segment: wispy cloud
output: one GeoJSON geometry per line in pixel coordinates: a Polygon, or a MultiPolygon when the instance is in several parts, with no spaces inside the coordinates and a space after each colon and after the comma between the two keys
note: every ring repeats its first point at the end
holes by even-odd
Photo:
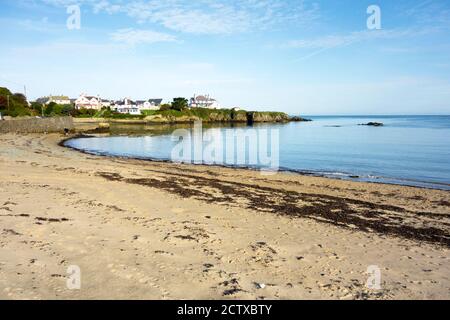
{"type": "Polygon", "coordinates": [[[19,20],[15,21],[15,22],[17,26],[26,30],[29,31],[48,32],[53,31],[54,26],[52,26],[48,23],[48,19],[44,18],[45,19],[37,20],[26,19],[24,20],[19,20]]]}
{"type": "Polygon", "coordinates": [[[295,60],[305,60],[329,50],[352,45],[358,43],[374,40],[388,40],[420,36],[426,35],[436,31],[436,28],[425,28],[421,29],[411,28],[405,29],[379,30],[369,30],[357,31],[341,35],[331,35],[310,39],[290,40],[283,46],[288,48],[309,49],[315,50],[306,55],[295,60]]]}
{"type": "Polygon", "coordinates": [[[367,41],[377,39],[393,39],[423,35],[431,32],[434,30],[429,28],[419,30],[410,28],[408,29],[376,30],[368,30],[352,32],[348,34],[340,35],[332,35],[311,39],[292,40],[287,43],[287,47],[295,48],[318,49],[329,49],[352,44],[358,42],[367,41]]]}
{"type": "Polygon", "coordinates": [[[65,6],[76,3],[91,7],[94,13],[125,14],[134,19],[139,23],[153,23],[177,32],[197,34],[229,34],[259,30],[265,30],[279,26],[287,26],[291,24],[300,25],[309,24],[319,18],[319,7],[317,3],[304,0],[298,0],[294,3],[281,0],[231,0],[225,1],[201,0],[192,1],[176,0],[161,1],[157,0],[134,0],[130,1],[112,0],[41,0],[46,4],[58,6],[65,6]]]}
{"type": "Polygon", "coordinates": [[[112,4],[108,1],[104,0],[101,0],[94,4],[93,5],[93,9],[94,13],[98,13],[103,11],[108,13],[109,14],[113,14],[117,13],[121,11],[121,5],[116,4],[112,4]]]}
{"type": "Polygon", "coordinates": [[[47,17],[39,19],[20,19],[4,18],[0,18],[0,26],[2,27],[13,28],[23,30],[29,32],[51,33],[55,33],[61,31],[61,26],[53,23],[49,22],[47,17]]]}
{"type": "Polygon", "coordinates": [[[122,29],[118,30],[110,35],[112,40],[125,43],[129,45],[150,44],[160,42],[175,42],[176,38],[169,34],[157,32],[149,30],[142,30],[130,28],[125,28],[127,29],[122,29]]]}
{"type": "Polygon", "coordinates": [[[403,15],[413,18],[420,23],[431,25],[439,26],[449,28],[450,26],[450,10],[446,1],[432,0],[422,0],[415,5],[408,7],[403,10],[403,15]]]}
{"type": "Polygon", "coordinates": [[[111,53],[123,54],[130,48],[123,44],[88,42],[76,42],[70,41],[58,40],[53,42],[47,42],[36,45],[29,45],[16,47],[12,47],[4,52],[9,52],[13,56],[23,59],[28,56],[36,56],[49,58],[49,60],[55,58],[72,59],[73,56],[83,56],[79,53],[83,53],[84,57],[88,56],[93,57],[91,56],[97,57],[102,54],[111,53]]]}

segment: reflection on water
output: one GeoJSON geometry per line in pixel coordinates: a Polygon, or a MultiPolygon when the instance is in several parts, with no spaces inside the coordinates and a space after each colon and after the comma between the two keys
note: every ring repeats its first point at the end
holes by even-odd
{"type": "MultiPolygon", "coordinates": [[[[424,116],[338,117],[329,117],[311,117],[314,122],[278,124],[257,124],[251,128],[258,130],[277,130],[279,134],[279,167],[285,169],[353,180],[391,183],[438,188],[450,190],[450,116],[424,116]],[[384,123],[384,127],[371,127],[357,125],[371,121],[384,123]]],[[[178,142],[172,138],[172,132],[176,129],[185,129],[192,130],[192,125],[122,125],[112,124],[111,129],[111,136],[99,138],[81,139],[70,140],[67,144],[72,147],[99,154],[155,159],[171,159],[171,153],[178,142]]],[[[219,132],[225,135],[226,131],[244,131],[248,128],[246,124],[220,125],[203,124],[203,134],[207,136],[219,132]]],[[[248,153],[251,147],[247,146],[237,153],[248,153]]]]}
{"type": "MultiPolygon", "coordinates": [[[[184,124],[128,124],[112,123],[110,127],[110,135],[128,135],[132,136],[147,135],[170,135],[174,130],[179,129],[189,129],[193,127],[193,124],[188,123],[184,124]]],[[[248,127],[246,123],[235,123],[231,124],[221,123],[207,124],[209,123],[203,123],[202,125],[204,129],[215,128],[246,128],[248,127]]]]}

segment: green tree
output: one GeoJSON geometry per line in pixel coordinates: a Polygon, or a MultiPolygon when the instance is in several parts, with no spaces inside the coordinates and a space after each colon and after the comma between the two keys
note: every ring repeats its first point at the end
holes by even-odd
{"type": "Polygon", "coordinates": [[[20,93],[15,93],[12,98],[15,102],[20,104],[24,106],[27,105],[28,105],[25,95],[24,95],[20,93]]]}
{"type": "Polygon", "coordinates": [[[16,116],[24,116],[32,114],[32,109],[30,109],[27,101],[25,96],[20,93],[12,94],[11,91],[4,87],[0,87],[0,108],[5,115],[16,116]]]}
{"type": "Polygon", "coordinates": [[[55,106],[54,104],[53,110],[51,114],[53,116],[58,116],[63,114],[63,111],[64,105],[56,104],[55,106]]]}
{"type": "Polygon", "coordinates": [[[188,101],[186,98],[178,97],[179,98],[174,98],[172,104],[171,109],[179,111],[181,111],[185,110],[188,106],[188,101]]]}
{"type": "Polygon", "coordinates": [[[6,110],[7,108],[7,98],[4,96],[0,96],[0,110],[6,110]]]}
{"type": "Polygon", "coordinates": [[[66,115],[67,116],[71,114],[74,108],[74,106],[72,105],[64,105],[62,108],[61,113],[62,115],[66,115]]]}
{"type": "Polygon", "coordinates": [[[170,110],[172,106],[170,105],[172,104],[163,104],[160,106],[160,110],[163,111],[165,111],[170,110]]]}
{"type": "Polygon", "coordinates": [[[4,87],[0,87],[0,96],[5,96],[9,95],[12,96],[12,95],[11,91],[4,87]]]}
{"type": "Polygon", "coordinates": [[[54,112],[55,106],[56,106],[58,105],[54,102],[50,102],[45,108],[44,110],[44,114],[47,116],[53,115],[51,114],[54,112]]]}
{"type": "Polygon", "coordinates": [[[31,108],[39,115],[41,115],[42,114],[43,104],[42,104],[38,102],[32,102],[31,104],[31,108]]]}

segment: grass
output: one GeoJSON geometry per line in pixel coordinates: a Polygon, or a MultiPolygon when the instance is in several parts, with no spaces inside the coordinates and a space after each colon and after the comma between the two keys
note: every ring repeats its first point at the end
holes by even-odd
{"type": "MultiPolygon", "coordinates": [[[[236,111],[232,109],[218,109],[196,108],[186,109],[182,111],[172,109],[166,110],[144,110],[141,115],[137,115],[121,114],[107,109],[99,110],[92,116],[95,118],[120,119],[141,120],[148,116],[155,116],[159,115],[166,118],[196,117],[203,121],[232,121],[238,118],[245,121],[246,117],[247,111],[243,110],[236,111]]],[[[288,117],[284,112],[255,112],[255,115],[267,115],[274,118],[277,117],[288,117]]],[[[83,117],[83,115],[79,115],[78,117],[83,117]]]]}
{"type": "Polygon", "coordinates": [[[236,111],[229,109],[218,109],[196,108],[188,109],[181,111],[170,109],[172,110],[155,110],[143,111],[146,116],[160,115],[164,117],[176,117],[174,118],[183,117],[197,117],[203,120],[209,120],[212,114],[217,115],[221,115],[225,118],[231,119],[237,114],[246,114],[246,111],[236,111]]]}

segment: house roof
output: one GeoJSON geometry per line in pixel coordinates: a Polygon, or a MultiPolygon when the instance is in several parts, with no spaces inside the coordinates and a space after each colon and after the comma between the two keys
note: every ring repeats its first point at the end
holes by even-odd
{"type": "Polygon", "coordinates": [[[145,104],[143,103],[147,102],[157,105],[161,104],[161,103],[163,99],[149,99],[147,100],[137,100],[136,103],[139,104],[145,104]]]}
{"type": "Polygon", "coordinates": [[[47,103],[45,102],[49,101],[49,97],[43,97],[36,99],[36,102],[41,103],[47,103]]]}
{"type": "Polygon", "coordinates": [[[61,95],[59,96],[51,96],[43,97],[36,99],[36,102],[41,103],[46,103],[50,100],[69,100],[70,102],[70,98],[66,96],[61,95]]]}
{"type": "Polygon", "coordinates": [[[61,95],[59,96],[52,96],[48,97],[51,99],[58,100],[70,100],[69,97],[61,95]]]}
{"type": "Polygon", "coordinates": [[[120,106],[122,106],[126,105],[125,102],[125,100],[128,100],[128,105],[136,105],[136,103],[130,99],[124,99],[122,100],[117,101],[113,104],[120,106]]]}
{"type": "Polygon", "coordinates": [[[156,105],[160,105],[161,104],[163,99],[150,99],[147,101],[156,105]]]}
{"type": "Polygon", "coordinates": [[[215,99],[202,95],[201,95],[191,98],[191,101],[202,102],[207,102],[216,101],[215,99]]]}
{"type": "Polygon", "coordinates": [[[201,95],[196,97],[195,96],[195,100],[200,101],[206,101],[207,99],[205,96],[201,95]]]}

